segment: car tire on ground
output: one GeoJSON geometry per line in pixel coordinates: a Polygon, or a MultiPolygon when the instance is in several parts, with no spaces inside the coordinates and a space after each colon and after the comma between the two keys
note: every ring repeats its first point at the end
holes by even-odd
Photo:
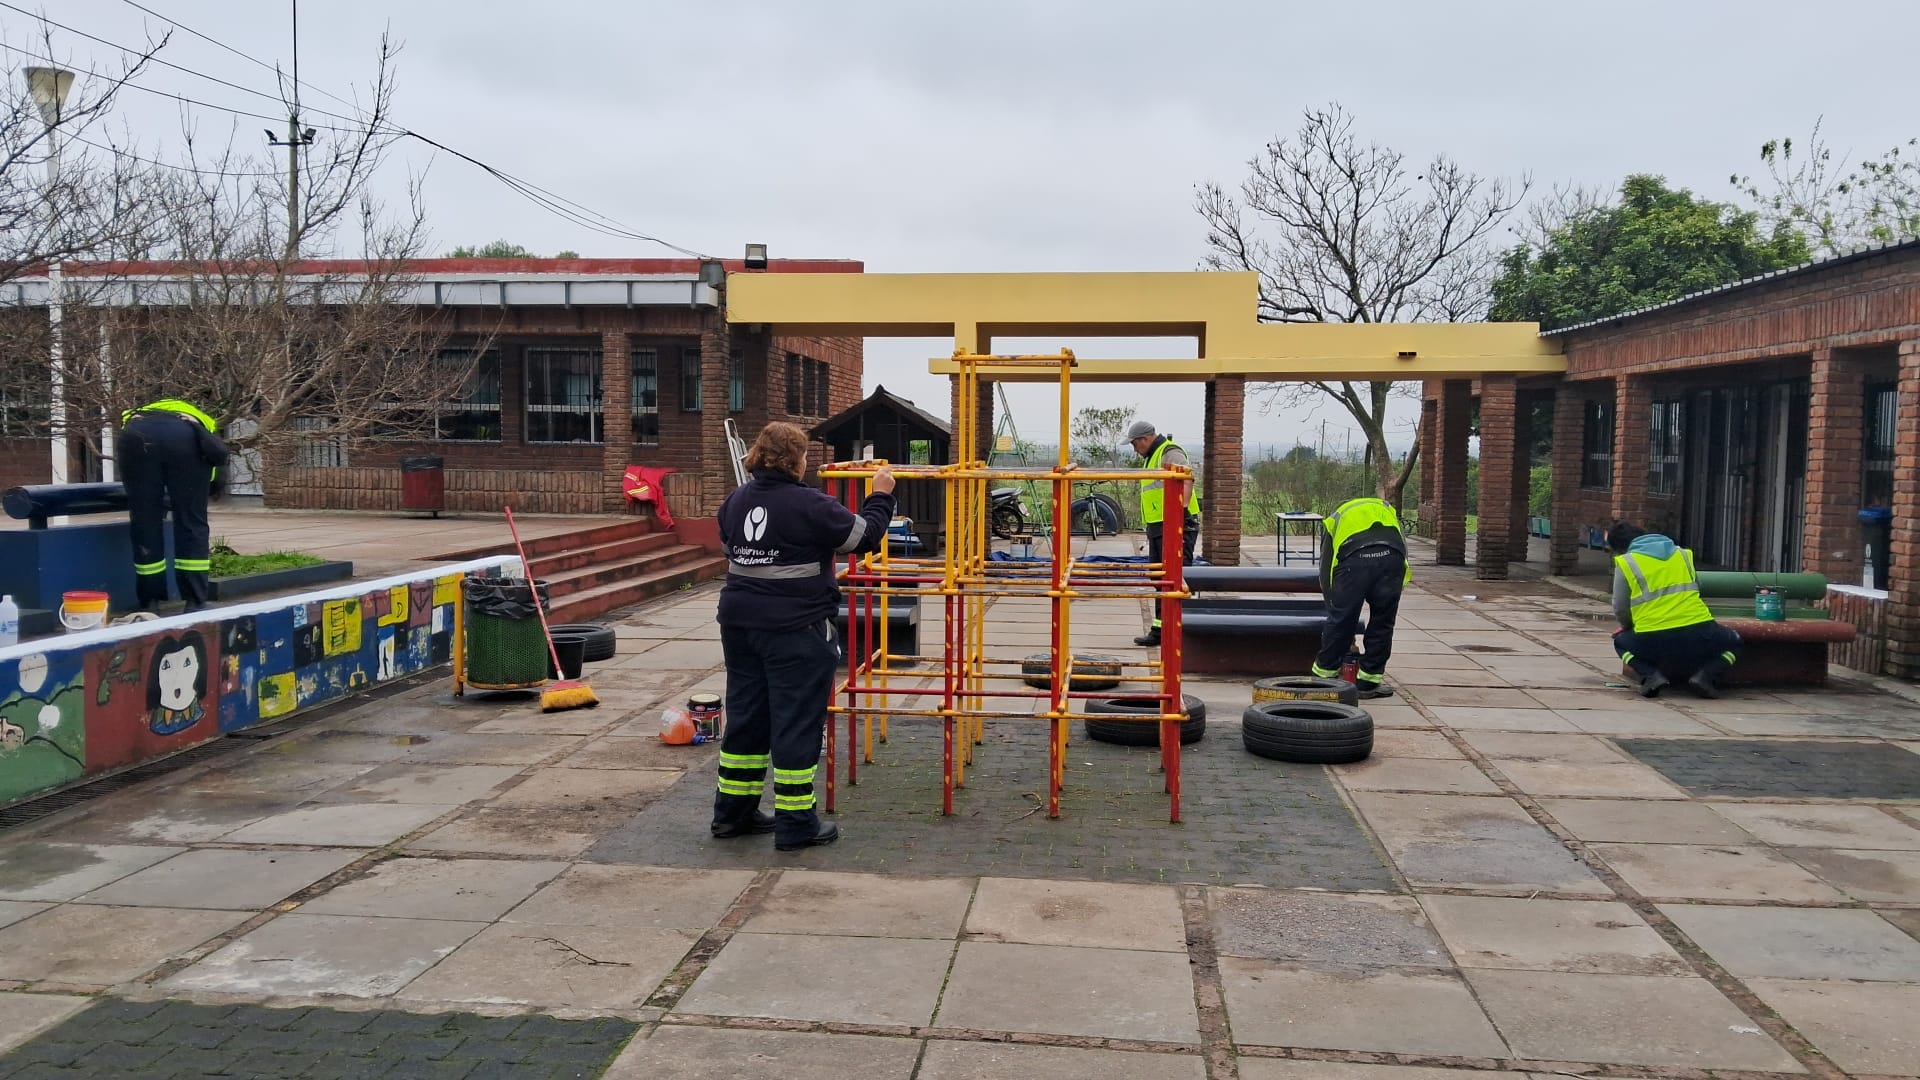
{"type": "Polygon", "coordinates": [[[1320,678],[1312,676],[1280,676],[1260,679],[1253,683],[1252,701],[1256,704],[1274,701],[1320,701],[1354,706],[1358,706],[1358,689],[1354,684],[1343,680],[1320,678]]]}
{"type": "MultiPolygon", "coordinates": [[[[1160,714],[1161,702],[1151,697],[1117,697],[1102,699],[1090,699],[1086,701],[1084,731],[1090,739],[1113,744],[1133,746],[1159,746],[1159,729],[1157,724],[1131,720],[1098,720],[1095,715],[1125,715],[1146,716],[1160,714]]],[[[1183,694],[1183,710],[1189,717],[1180,725],[1180,741],[1183,745],[1200,741],[1206,733],[1206,703],[1195,695],[1183,694]]]]}
{"type": "MultiPolygon", "coordinates": [[[[1122,662],[1119,657],[1096,654],[1076,654],[1073,659],[1073,666],[1069,689],[1073,691],[1091,692],[1113,689],[1121,682],[1122,662]]],[[[1024,657],[1021,668],[1025,685],[1038,689],[1051,689],[1052,656],[1042,653],[1024,657]]]]}
{"type": "Polygon", "coordinates": [[[583,637],[586,643],[584,660],[591,662],[610,660],[616,655],[616,632],[610,627],[598,624],[553,624],[549,629],[555,636],[568,635],[583,637]]]}
{"type": "Polygon", "coordinates": [[[1359,707],[1335,703],[1306,701],[1275,701],[1253,704],[1242,715],[1243,744],[1249,752],[1268,759],[1298,763],[1335,764],[1359,761],[1369,757],[1373,742],[1373,723],[1371,715],[1359,707]]]}

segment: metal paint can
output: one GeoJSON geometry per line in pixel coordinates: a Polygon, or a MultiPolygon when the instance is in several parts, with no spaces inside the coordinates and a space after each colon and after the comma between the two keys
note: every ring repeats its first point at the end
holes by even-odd
{"type": "Polygon", "coordinates": [[[1340,680],[1350,683],[1357,683],[1358,668],[1360,661],[1359,655],[1349,652],[1344,658],[1339,671],[1340,680]]]}
{"type": "Polygon", "coordinates": [[[1762,621],[1785,621],[1784,602],[1784,595],[1780,589],[1770,586],[1759,586],[1755,588],[1754,617],[1762,621]]]}
{"type": "Polygon", "coordinates": [[[708,739],[717,738],[721,727],[722,699],[720,695],[712,693],[697,693],[690,696],[687,705],[688,711],[695,724],[697,733],[708,739]]]}

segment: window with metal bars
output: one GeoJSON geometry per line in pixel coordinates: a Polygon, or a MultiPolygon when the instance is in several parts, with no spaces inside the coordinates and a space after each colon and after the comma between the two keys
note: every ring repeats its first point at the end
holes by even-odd
{"type": "Polygon", "coordinates": [[[1871,506],[1879,499],[1891,506],[1894,489],[1895,447],[1898,406],[1897,383],[1869,383],[1864,389],[1865,418],[1864,429],[1862,492],[1864,506],[1871,506]]]}
{"type": "Polygon", "coordinates": [[[502,437],[502,393],[500,359],[497,352],[490,349],[483,352],[468,348],[445,348],[436,353],[435,363],[448,370],[450,376],[457,372],[465,373],[459,390],[438,407],[434,423],[434,438],[443,441],[476,441],[499,442],[502,437]]]}
{"type": "Polygon", "coordinates": [[[630,367],[632,414],[631,425],[633,440],[637,445],[658,446],[660,435],[659,404],[659,368],[658,349],[651,346],[633,347],[630,353],[630,367]]]}
{"type": "Polygon", "coordinates": [[[685,412],[699,412],[703,410],[703,397],[701,355],[699,346],[681,346],[678,350],[678,361],[681,410],[685,412]]]}
{"type": "Polygon", "coordinates": [[[526,414],[525,438],[528,443],[599,443],[603,436],[601,351],[596,348],[530,347],[525,350],[526,414]]]}
{"type": "Polygon", "coordinates": [[[1677,496],[1681,494],[1685,414],[1684,402],[1680,399],[1656,400],[1652,403],[1649,454],[1649,494],[1659,496],[1677,496]]]}
{"type": "Polygon", "coordinates": [[[825,417],[830,414],[830,366],[824,361],[814,361],[815,369],[815,390],[813,400],[812,416],[825,417]]]}
{"type": "Polygon", "coordinates": [[[728,412],[742,412],[746,406],[746,358],[744,349],[736,346],[732,351],[729,359],[728,412]]]}
{"type": "Polygon", "coordinates": [[[802,381],[808,360],[795,353],[788,353],[786,375],[786,413],[792,417],[802,414],[802,381]]]}
{"type": "Polygon", "coordinates": [[[24,391],[18,388],[0,387],[0,438],[45,438],[48,432],[50,412],[47,395],[43,392],[24,391]]]}
{"type": "Polygon", "coordinates": [[[1610,489],[1612,484],[1614,441],[1614,402],[1610,400],[1589,400],[1584,407],[1582,487],[1592,489],[1610,489]]]}

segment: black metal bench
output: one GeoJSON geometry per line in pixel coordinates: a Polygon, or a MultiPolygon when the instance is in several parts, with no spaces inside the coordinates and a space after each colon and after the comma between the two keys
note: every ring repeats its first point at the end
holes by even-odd
{"type": "Polygon", "coordinates": [[[1303,568],[1206,566],[1186,568],[1185,581],[1195,596],[1182,604],[1183,670],[1197,674],[1255,675],[1296,674],[1308,671],[1317,656],[1327,617],[1317,570],[1303,568]],[[1283,596],[1202,596],[1209,592],[1293,593],[1283,596]]]}
{"type": "Polygon", "coordinates": [[[29,485],[10,488],[0,495],[0,504],[8,515],[17,520],[28,520],[30,529],[47,529],[52,517],[126,512],[128,508],[124,485],[116,482],[29,485]]]}

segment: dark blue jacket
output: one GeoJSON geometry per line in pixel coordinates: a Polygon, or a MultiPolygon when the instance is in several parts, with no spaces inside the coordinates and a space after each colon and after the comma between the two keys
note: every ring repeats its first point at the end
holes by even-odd
{"type": "Polygon", "coordinates": [[[894,515],[895,501],[891,494],[870,494],[858,516],[831,497],[777,470],[759,469],[748,484],[735,489],[724,501],[718,515],[723,550],[730,564],[718,605],[718,622],[724,626],[771,631],[791,630],[818,624],[835,616],[841,595],[835,580],[835,554],[878,552],[894,515]]]}

